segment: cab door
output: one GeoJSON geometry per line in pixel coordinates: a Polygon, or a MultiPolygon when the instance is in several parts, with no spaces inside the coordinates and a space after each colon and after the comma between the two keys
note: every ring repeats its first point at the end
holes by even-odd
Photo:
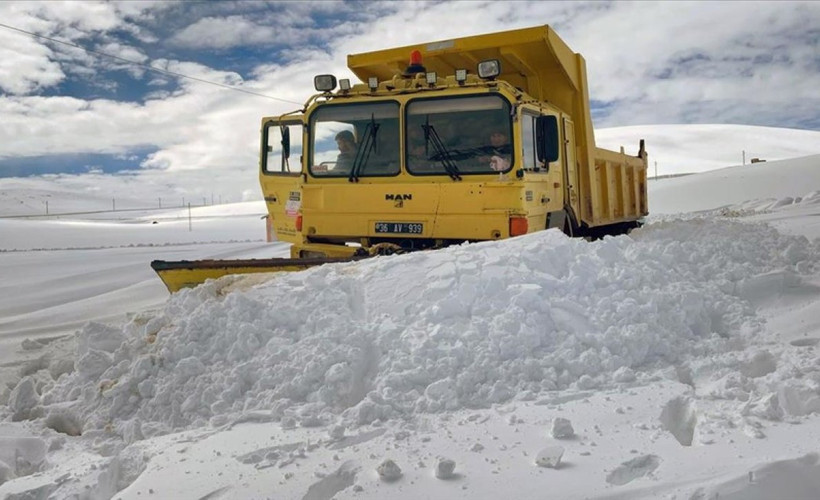
{"type": "Polygon", "coordinates": [[[566,117],[563,118],[564,146],[564,156],[566,163],[566,176],[567,198],[569,201],[569,205],[577,218],[580,213],[578,189],[578,178],[576,154],[576,148],[573,122],[566,117]]]}
{"type": "Polygon", "coordinates": [[[301,229],[301,217],[304,141],[304,115],[288,115],[283,117],[266,118],[262,120],[260,167],[260,183],[268,212],[269,222],[278,240],[296,243],[302,242],[301,229]]]}

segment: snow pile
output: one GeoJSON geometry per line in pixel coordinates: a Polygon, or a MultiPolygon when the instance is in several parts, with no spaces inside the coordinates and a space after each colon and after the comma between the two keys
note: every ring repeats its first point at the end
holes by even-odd
{"type": "MultiPolygon", "coordinates": [[[[816,272],[820,250],[805,238],[784,236],[767,226],[729,221],[693,220],[654,224],[625,236],[587,243],[551,230],[509,240],[316,268],[300,273],[281,274],[256,287],[243,289],[240,278],[231,277],[175,294],[160,314],[142,314],[121,329],[90,323],[78,335],[75,371],[50,382],[42,372],[22,380],[9,408],[20,418],[44,418],[47,426],[65,433],[113,432],[129,442],[178,430],[250,420],[280,420],[284,427],[338,424],[350,427],[426,413],[485,407],[513,400],[550,400],[560,397],[554,391],[575,392],[644,384],[669,376],[694,386],[703,397],[733,401],[737,412],[773,419],[820,410],[817,394],[820,368],[808,354],[781,365],[775,348],[754,348],[763,325],[751,304],[761,292],[800,284],[800,275],[816,272]],[[426,281],[412,280],[423,268],[426,281]]],[[[670,423],[686,419],[686,401],[666,410],[670,423]]],[[[693,426],[670,429],[682,443],[692,440],[693,426]]]]}
{"type": "Polygon", "coordinates": [[[820,191],[813,191],[803,196],[775,198],[767,198],[750,200],[720,208],[708,213],[721,216],[740,216],[749,215],[762,212],[769,212],[783,208],[808,206],[820,203],[820,191]]]}

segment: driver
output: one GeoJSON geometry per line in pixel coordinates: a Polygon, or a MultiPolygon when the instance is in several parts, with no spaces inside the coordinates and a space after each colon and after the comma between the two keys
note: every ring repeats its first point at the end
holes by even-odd
{"type": "Polygon", "coordinates": [[[356,150],[356,142],[353,133],[348,130],[343,130],[336,135],[335,138],[339,151],[334,169],[336,171],[351,171],[354,162],[356,150]]]}

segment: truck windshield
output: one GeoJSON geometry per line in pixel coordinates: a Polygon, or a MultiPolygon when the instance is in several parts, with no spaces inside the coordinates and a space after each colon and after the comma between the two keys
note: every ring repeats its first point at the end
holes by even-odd
{"type": "Polygon", "coordinates": [[[311,117],[311,152],[309,164],[310,173],[316,177],[346,177],[352,181],[362,177],[385,176],[398,175],[400,160],[399,125],[399,103],[392,101],[376,103],[362,104],[328,104],[316,109],[311,117]]]}
{"type": "Polygon", "coordinates": [[[417,175],[448,175],[456,179],[463,175],[510,171],[514,160],[511,144],[512,128],[509,102],[496,94],[478,97],[431,98],[413,100],[406,106],[406,124],[407,128],[405,149],[406,153],[405,164],[409,173],[417,175]]]}

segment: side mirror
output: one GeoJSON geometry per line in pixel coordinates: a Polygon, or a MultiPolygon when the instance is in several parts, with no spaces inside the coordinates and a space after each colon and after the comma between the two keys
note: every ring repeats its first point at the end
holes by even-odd
{"type": "Polygon", "coordinates": [[[559,146],[558,123],[556,116],[549,115],[536,118],[536,139],[537,157],[538,161],[545,164],[557,161],[559,157],[559,146]]]}
{"type": "Polygon", "coordinates": [[[283,158],[287,159],[290,155],[290,138],[289,127],[283,125],[281,128],[282,139],[281,141],[283,158]]]}

